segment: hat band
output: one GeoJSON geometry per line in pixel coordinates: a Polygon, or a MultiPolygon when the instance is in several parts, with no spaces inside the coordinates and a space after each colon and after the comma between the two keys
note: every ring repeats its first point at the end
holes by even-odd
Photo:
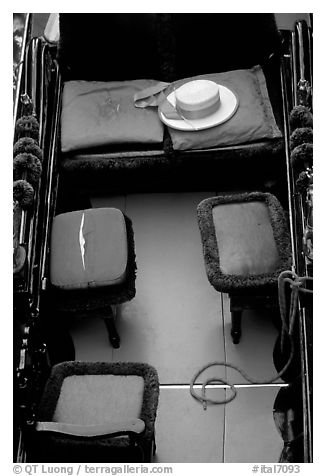
{"type": "Polygon", "coordinates": [[[213,114],[217,111],[220,105],[220,101],[216,101],[216,102],[209,106],[199,110],[190,111],[183,108],[177,105],[175,107],[177,111],[182,116],[183,116],[187,119],[193,119],[195,120],[204,118],[213,114]]]}

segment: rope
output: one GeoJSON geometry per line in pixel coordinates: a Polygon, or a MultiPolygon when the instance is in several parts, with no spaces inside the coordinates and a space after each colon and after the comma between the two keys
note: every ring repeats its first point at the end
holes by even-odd
{"type": "Polygon", "coordinates": [[[237,390],[233,384],[219,377],[212,377],[203,382],[200,395],[195,391],[194,386],[196,381],[203,372],[209,368],[215,366],[221,366],[231,368],[235,370],[243,376],[246,381],[252,384],[271,384],[281,377],[288,369],[294,357],[294,345],[293,336],[294,326],[300,292],[308,293],[312,293],[313,291],[304,287],[306,282],[313,279],[312,277],[299,277],[292,271],[283,271],[278,278],[278,296],[279,306],[282,324],[281,339],[281,350],[283,350],[284,344],[284,339],[287,334],[290,342],[290,355],[282,370],[269,379],[263,380],[256,380],[251,377],[237,365],[223,361],[217,361],[211,362],[200,368],[190,382],[190,394],[203,405],[205,411],[208,404],[225,404],[230,402],[237,396],[237,390]],[[220,383],[228,386],[232,392],[230,396],[220,400],[208,398],[206,395],[206,385],[220,383]],[[286,296],[285,291],[287,282],[290,286],[291,290],[288,324],[287,321],[286,296]]]}

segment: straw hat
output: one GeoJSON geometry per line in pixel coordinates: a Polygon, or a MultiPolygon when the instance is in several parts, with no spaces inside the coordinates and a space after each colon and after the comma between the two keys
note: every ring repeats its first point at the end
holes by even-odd
{"type": "Polygon", "coordinates": [[[220,104],[217,110],[213,113],[199,119],[188,119],[181,114],[178,108],[176,108],[176,94],[177,88],[167,95],[167,100],[160,105],[158,110],[159,116],[163,123],[172,128],[184,131],[195,131],[207,129],[223,123],[230,119],[235,113],[238,107],[238,99],[235,93],[228,88],[219,84],[220,104]]]}

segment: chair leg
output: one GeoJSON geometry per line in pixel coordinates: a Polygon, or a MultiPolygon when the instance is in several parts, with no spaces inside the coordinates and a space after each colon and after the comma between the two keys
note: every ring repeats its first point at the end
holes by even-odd
{"type": "Polygon", "coordinates": [[[51,366],[66,361],[71,361],[75,360],[75,348],[73,339],[69,331],[69,317],[64,313],[59,316],[55,313],[52,315],[49,310],[49,319],[44,319],[41,325],[42,327],[42,334],[46,344],[51,366]]]}
{"type": "Polygon", "coordinates": [[[233,341],[234,344],[238,344],[240,340],[241,336],[241,323],[242,311],[237,310],[235,311],[231,311],[231,321],[232,325],[231,330],[231,334],[233,341]]]}
{"type": "Polygon", "coordinates": [[[156,450],[155,436],[150,441],[143,445],[143,452],[144,460],[143,462],[147,463],[151,463],[152,461],[153,456],[155,456],[156,450]]]}
{"type": "Polygon", "coordinates": [[[153,440],[152,455],[155,456],[157,448],[156,443],[155,437],[154,436],[153,440]]]}
{"type": "Polygon", "coordinates": [[[110,305],[109,311],[109,315],[104,316],[102,317],[103,319],[108,332],[109,340],[113,348],[117,348],[116,349],[120,347],[120,338],[115,325],[113,312],[111,307],[110,305]]]}

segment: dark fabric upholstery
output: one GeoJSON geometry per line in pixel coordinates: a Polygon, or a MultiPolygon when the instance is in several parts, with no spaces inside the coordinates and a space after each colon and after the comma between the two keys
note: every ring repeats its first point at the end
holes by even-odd
{"type": "MultiPolygon", "coordinates": [[[[251,290],[271,289],[276,287],[279,274],[283,271],[290,268],[291,264],[291,254],[289,230],[284,210],[276,197],[268,193],[254,192],[230,195],[223,195],[207,199],[203,201],[199,204],[197,209],[199,226],[201,233],[205,265],[207,274],[209,281],[217,291],[222,292],[232,293],[251,290]],[[220,205],[253,202],[258,201],[265,203],[268,208],[268,212],[275,243],[279,257],[278,261],[272,269],[265,273],[253,274],[227,274],[223,272],[220,266],[219,245],[213,218],[213,209],[220,205]]],[[[222,221],[218,226],[223,229],[222,221]]],[[[249,257],[245,256],[246,261],[249,257]]]]}
{"type": "Polygon", "coordinates": [[[220,13],[177,13],[171,14],[149,13],[97,14],[67,13],[60,15],[60,43],[59,58],[65,79],[106,80],[154,79],[170,81],[196,75],[248,68],[266,61],[270,55],[280,50],[280,39],[273,14],[257,13],[252,14],[234,13],[230,14],[220,13]]]}
{"type": "MultiPolygon", "coordinates": [[[[52,421],[60,394],[61,387],[65,378],[74,375],[119,375],[123,376],[134,375],[142,377],[144,381],[144,389],[142,406],[140,418],[145,422],[145,429],[138,439],[138,443],[142,446],[143,450],[147,451],[154,436],[154,430],[159,394],[159,384],[157,372],[152,366],[144,363],[135,363],[117,362],[113,363],[101,362],[65,362],[54,367],[46,384],[38,410],[37,421],[52,421]]],[[[136,448],[132,446],[128,448],[130,442],[125,439],[113,439],[109,437],[98,437],[92,438],[72,437],[41,432],[35,435],[35,457],[42,458],[42,462],[56,461],[67,462],[113,462],[132,462],[141,461],[144,455],[136,448]]]]}
{"type": "Polygon", "coordinates": [[[270,221],[268,208],[265,203],[258,201],[241,203],[231,203],[223,204],[213,207],[213,218],[215,230],[219,251],[220,269],[225,274],[236,274],[245,276],[271,273],[277,269],[280,263],[279,256],[276,246],[270,221]]]}
{"type": "Polygon", "coordinates": [[[115,208],[90,208],[90,209],[75,211],[56,215],[53,220],[51,233],[50,256],[50,280],[53,285],[68,292],[75,289],[86,289],[114,285],[124,281],[127,262],[128,248],[125,220],[122,212],[115,208]],[[84,243],[79,243],[82,237],[84,243]]]}
{"type": "Polygon", "coordinates": [[[127,193],[143,191],[160,191],[198,189],[204,186],[211,190],[224,190],[248,188],[259,189],[265,181],[274,180],[278,181],[286,175],[285,162],[283,158],[284,144],[283,138],[247,145],[234,147],[226,147],[204,151],[173,153],[165,155],[140,155],[136,154],[119,157],[112,157],[106,153],[98,154],[83,153],[74,157],[70,156],[63,159],[62,166],[62,176],[66,187],[78,189],[92,193],[104,190],[127,193]]]}
{"type": "Polygon", "coordinates": [[[104,81],[142,79],[160,79],[160,65],[157,53],[156,14],[96,13],[68,13],[60,15],[60,34],[59,57],[64,79],[100,80],[104,81]]]}
{"type": "MultiPolygon", "coordinates": [[[[267,90],[265,77],[260,66],[256,66],[250,69],[230,71],[222,73],[203,75],[193,78],[189,78],[173,83],[173,87],[177,88],[186,82],[192,79],[207,79],[217,83],[230,89],[236,96],[239,103],[239,106],[234,115],[227,121],[214,127],[209,128],[205,130],[193,131],[181,131],[169,128],[174,150],[192,150],[220,148],[224,146],[229,146],[233,147],[238,145],[254,143],[260,141],[264,142],[275,139],[280,139],[282,135],[276,124],[269,98],[267,90]]],[[[170,86],[166,92],[167,96],[171,93],[172,87],[170,86]]]]}
{"type": "Polygon", "coordinates": [[[135,284],[136,276],[136,261],[134,237],[131,219],[125,216],[128,248],[128,254],[125,280],[118,284],[96,288],[90,288],[83,290],[61,290],[52,286],[50,287],[51,300],[53,304],[53,308],[61,312],[76,313],[81,314],[93,311],[99,314],[103,311],[110,305],[117,305],[130,300],[135,296],[136,292],[135,284]]]}
{"type": "Polygon", "coordinates": [[[126,146],[142,145],[142,147],[162,148],[164,128],[158,116],[156,108],[135,108],[133,98],[134,94],[157,83],[151,80],[135,80],[133,81],[88,82],[82,81],[70,81],[65,83],[63,90],[61,120],[61,148],[62,152],[81,150],[88,148],[94,149],[103,146],[109,147],[116,146],[122,149],[126,146]]]}
{"type": "Polygon", "coordinates": [[[172,19],[176,50],[175,56],[176,66],[176,79],[195,75],[228,71],[235,69],[246,69],[266,61],[271,54],[280,50],[280,40],[273,14],[213,13],[189,13],[187,14],[173,14],[172,19]]]}
{"type": "MultiPolygon", "coordinates": [[[[64,80],[91,80],[100,81],[123,80],[147,78],[170,82],[200,74],[213,73],[251,67],[259,64],[264,71],[268,91],[277,126],[283,133],[283,121],[279,55],[281,47],[280,35],[273,14],[257,13],[208,13],[147,13],[143,14],[60,14],[60,41],[58,58],[64,80]]],[[[63,177],[73,186],[87,190],[97,189],[108,183],[116,190],[122,191],[122,187],[139,189],[163,182],[162,177],[166,176],[169,183],[180,175],[183,180],[194,172],[195,182],[199,183],[200,170],[205,160],[206,175],[200,179],[202,184],[218,170],[224,181],[233,182],[234,176],[229,175],[229,162],[246,162],[249,176],[255,174],[261,184],[268,172],[268,181],[282,175],[284,144],[283,138],[262,141],[235,147],[209,149],[191,154],[171,150],[171,137],[165,127],[164,143],[160,148],[139,146],[109,147],[63,154],[61,162],[63,177]]],[[[241,186],[249,180],[244,177],[241,186]]]]}

